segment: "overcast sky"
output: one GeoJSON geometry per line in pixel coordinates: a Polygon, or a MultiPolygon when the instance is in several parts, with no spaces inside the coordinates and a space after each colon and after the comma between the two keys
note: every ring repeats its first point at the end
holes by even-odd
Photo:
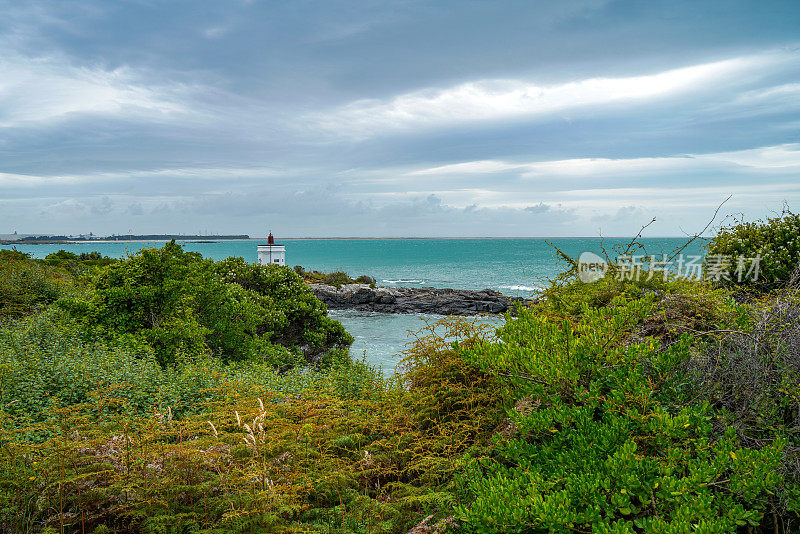
{"type": "Polygon", "coordinates": [[[577,236],[630,235],[656,215],[647,235],[680,235],[701,229],[722,199],[734,195],[722,211],[756,218],[781,210],[784,201],[800,210],[800,3],[796,1],[466,1],[440,2],[322,1],[81,1],[25,2],[0,0],[0,233],[145,233],[206,232],[288,236],[577,236]]]}

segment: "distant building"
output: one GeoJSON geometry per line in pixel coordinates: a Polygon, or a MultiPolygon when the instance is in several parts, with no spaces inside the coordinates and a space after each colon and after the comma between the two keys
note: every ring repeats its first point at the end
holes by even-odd
{"type": "Polygon", "coordinates": [[[267,244],[258,245],[258,264],[262,265],[271,264],[277,264],[285,267],[285,246],[283,245],[275,244],[273,234],[269,233],[267,244]]]}

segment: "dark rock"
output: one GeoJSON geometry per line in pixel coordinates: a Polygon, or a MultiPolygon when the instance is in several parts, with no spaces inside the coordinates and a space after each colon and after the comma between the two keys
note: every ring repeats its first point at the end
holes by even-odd
{"type": "Polygon", "coordinates": [[[442,519],[434,524],[433,521],[435,515],[429,515],[411,529],[405,534],[444,534],[460,527],[460,523],[452,516],[442,519]]]}
{"type": "Polygon", "coordinates": [[[527,306],[531,301],[517,297],[508,297],[494,290],[463,290],[426,287],[421,288],[399,287],[372,287],[362,284],[353,284],[343,285],[339,288],[323,284],[311,284],[311,288],[316,297],[326,304],[331,309],[349,309],[387,313],[425,313],[447,315],[474,315],[487,313],[496,314],[514,310],[517,302],[527,306]]]}

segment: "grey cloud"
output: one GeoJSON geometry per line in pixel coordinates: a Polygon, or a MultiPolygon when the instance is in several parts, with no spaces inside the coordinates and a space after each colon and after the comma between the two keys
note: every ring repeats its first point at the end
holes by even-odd
{"type": "Polygon", "coordinates": [[[732,190],[742,196],[735,207],[758,217],[784,200],[800,202],[793,165],[797,144],[800,5],[791,1],[729,2],[602,0],[511,2],[279,2],[199,3],[190,11],[184,3],[0,1],[1,78],[7,87],[0,100],[0,230],[85,232],[194,232],[209,225],[218,232],[257,233],[268,220],[285,235],[587,235],[635,232],[651,208],[658,212],[661,233],[670,234],[706,220],[708,207],[732,190]],[[736,76],[712,77],[714,83],[688,84],[674,69],[721,63],[733,65],[736,76]],[[510,162],[497,172],[411,175],[416,170],[485,161],[510,162]],[[704,159],[695,165],[637,166],[642,162],[738,152],[739,161],[704,159]],[[656,84],[673,81],[686,90],[638,100],[641,77],[656,84]],[[652,78],[669,71],[673,77],[652,78]]]}
{"type": "Polygon", "coordinates": [[[549,211],[551,209],[550,206],[541,203],[535,205],[524,208],[526,211],[533,213],[545,213],[549,211]]]}
{"type": "Polygon", "coordinates": [[[97,216],[103,216],[107,215],[111,212],[113,208],[113,204],[111,200],[108,196],[103,196],[100,200],[92,204],[89,208],[91,214],[97,216]]]}
{"type": "Polygon", "coordinates": [[[144,210],[141,203],[137,202],[133,202],[128,205],[125,211],[128,215],[135,216],[139,216],[143,214],[144,210]]]}
{"type": "MultiPolygon", "coordinates": [[[[636,206],[624,206],[617,209],[615,213],[596,215],[590,218],[594,222],[607,224],[610,223],[617,223],[621,222],[630,223],[641,220],[645,223],[644,218],[648,217],[648,210],[642,207],[636,206]]],[[[652,213],[649,217],[652,218],[652,213]]]]}

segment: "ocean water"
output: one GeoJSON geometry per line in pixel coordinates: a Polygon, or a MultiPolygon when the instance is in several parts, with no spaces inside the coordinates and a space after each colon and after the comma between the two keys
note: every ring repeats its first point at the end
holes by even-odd
{"type": "MultiPolygon", "coordinates": [[[[364,274],[375,277],[378,285],[422,287],[426,286],[468,289],[494,289],[511,296],[532,296],[565,268],[547,239],[533,238],[529,239],[326,239],[277,240],[286,246],[286,265],[302,265],[306,270],[343,271],[354,277],[364,274]]],[[[345,310],[331,312],[356,339],[351,349],[352,354],[382,368],[387,373],[391,372],[399,360],[398,355],[412,338],[408,332],[417,331],[436,316],[376,314],[345,310]]],[[[61,245],[15,245],[16,249],[40,259],[61,249],[77,253],[95,251],[111,257],[123,257],[146,247],[160,246],[164,243],[144,242],[96,242],[61,245]]],[[[237,255],[255,263],[259,240],[233,241],[213,241],[210,237],[208,242],[180,242],[184,248],[217,260],[237,255]]],[[[587,250],[601,255],[603,246],[613,257],[612,248],[627,245],[630,239],[614,238],[554,238],[549,241],[574,259],[587,250]]],[[[639,240],[648,254],[667,254],[682,246],[686,238],[645,238],[639,240]]],[[[699,243],[695,242],[685,250],[685,254],[699,254],[699,243]]],[[[1,244],[0,248],[13,248],[1,244]]]]}

